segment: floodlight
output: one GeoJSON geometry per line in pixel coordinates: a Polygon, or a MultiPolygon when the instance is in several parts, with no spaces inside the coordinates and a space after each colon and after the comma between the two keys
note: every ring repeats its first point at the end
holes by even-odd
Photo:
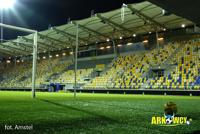
{"type": "Polygon", "coordinates": [[[165,40],[163,39],[165,38],[161,37],[157,39],[159,40],[157,41],[160,41],[165,40]]]}
{"type": "Polygon", "coordinates": [[[112,47],[110,46],[105,47],[108,49],[112,47]]]}
{"type": "Polygon", "coordinates": [[[127,43],[128,46],[132,45],[132,43],[127,43]]]}
{"type": "Polygon", "coordinates": [[[144,40],[143,43],[148,43],[148,40],[144,40]]]}
{"type": "Polygon", "coordinates": [[[103,48],[105,47],[100,47],[101,50],[105,49],[103,48]]]}
{"type": "Polygon", "coordinates": [[[184,27],[187,25],[183,24],[181,26],[182,28],[186,28],[184,27]]]}
{"type": "Polygon", "coordinates": [[[8,64],[12,62],[9,60],[7,60],[6,63],[8,63],[8,64]]]}
{"type": "Polygon", "coordinates": [[[16,1],[17,0],[0,0],[0,9],[5,9],[12,8],[14,5],[16,1]]]}

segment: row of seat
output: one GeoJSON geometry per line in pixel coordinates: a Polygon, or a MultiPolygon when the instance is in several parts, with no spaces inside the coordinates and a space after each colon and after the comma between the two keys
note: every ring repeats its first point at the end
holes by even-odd
{"type": "MultiPolygon", "coordinates": [[[[75,75],[74,70],[68,70],[65,72],[56,79],[51,82],[55,82],[54,83],[56,82],[61,83],[74,83],[75,81],[75,75]]],[[[81,83],[82,84],[87,82],[86,80],[92,72],[94,70],[91,68],[87,68],[89,69],[78,69],[77,72],[76,77],[77,83],[81,83]]]]}
{"type": "Polygon", "coordinates": [[[195,82],[197,77],[200,75],[198,71],[198,70],[200,67],[200,59],[199,55],[200,44],[198,43],[186,43],[178,53],[177,52],[170,63],[177,64],[177,65],[167,76],[163,78],[164,77],[157,78],[157,80],[151,80],[150,84],[151,88],[154,88],[155,85],[159,87],[171,88],[184,89],[199,89],[199,87],[198,85],[194,85],[195,82]]]}
{"type": "Polygon", "coordinates": [[[199,89],[199,85],[192,84],[195,82],[197,76],[199,76],[199,72],[198,72],[200,60],[199,57],[199,42],[179,42],[181,43],[175,42],[177,43],[171,43],[166,45],[162,48],[158,49],[154,49],[151,51],[146,52],[142,54],[133,54],[124,56],[120,56],[113,62],[113,66],[105,72],[100,76],[95,78],[89,83],[84,86],[85,89],[90,88],[117,88],[121,89],[128,88],[136,88],[134,89],[143,88],[158,89],[156,88],[164,89],[162,88],[169,89],[174,89],[178,88],[183,89],[199,89]],[[165,65],[171,66],[175,65],[171,72],[165,76],[156,76],[152,79],[147,77],[149,71],[151,67],[158,67],[165,65]]]}
{"type": "MultiPolygon", "coordinates": [[[[167,44],[160,48],[148,51],[131,54],[122,55],[113,60],[100,75],[95,77],[91,81],[87,82],[92,78],[91,74],[95,72],[95,68],[85,68],[77,70],[77,83],[82,84],[84,89],[91,89],[99,88],[103,89],[110,88],[116,88],[120,89],[131,88],[137,89],[141,88],[160,89],[199,89],[199,86],[196,81],[200,74],[200,56],[199,58],[200,42],[195,42],[189,41],[187,42],[176,42],[167,44]],[[149,72],[151,68],[155,67],[159,68],[165,66],[169,71],[161,76],[157,76],[149,77],[149,72]]],[[[39,60],[37,65],[36,80],[36,85],[40,85],[51,82],[55,83],[72,84],[74,83],[74,70],[68,68],[74,64],[71,61],[63,60],[60,58],[55,58],[50,60],[47,59],[39,60]]],[[[0,69],[0,70],[3,75],[3,79],[1,82],[1,87],[30,87],[32,82],[31,80],[32,70],[32,63],[28,61],[24,62],[18,63],[16,65],[1,63],[4,67],[0,69]]]]}

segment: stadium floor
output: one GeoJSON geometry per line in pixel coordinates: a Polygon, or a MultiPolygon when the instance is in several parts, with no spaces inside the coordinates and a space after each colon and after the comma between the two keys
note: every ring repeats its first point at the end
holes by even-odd
{"type": "Polygon", "coordinates": [[[37,93],[37,99],[31,99],[31,92],[9,92],[2,91],[0,94],[0,133],[66,133],[105,133],[114,134],[125,133],[123,134],[132,133],[146,133],[150,134],[179,133],[198,133],[200,129],[200,97],[190,96],[170,96],[148,95],[122,95],[100,94],[78,94],[76,99],[73,98],[73,94],[69,93],[37,93]],[[153,125],[151,125],[151,116],[163,116],[164,104],[170,101],[172,101],[176,103],[178,107],[178,114],[180,115],[189,117],[193,119],[192,123],[189,125],[181,125],[172,127],[168,127],[153,125]],[[16,125],[23,126],[28,125],[33,126],[33,130],[5,130],[5,125],[9,126],[10,125],[14,126],[16,125]]]}

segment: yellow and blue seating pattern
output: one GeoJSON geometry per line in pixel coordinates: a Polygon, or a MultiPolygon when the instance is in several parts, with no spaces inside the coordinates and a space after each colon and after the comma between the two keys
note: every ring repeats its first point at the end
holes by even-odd
{"type": "MultiPolygon", "coordinates": [[[[196,41],[186,41],[184,42],[176,42],[165,44],[161,48],[157,48],[150,50],[125,54],[120,55],[107,65],[106,69],[98,76],[92,77],[91,74],[95,72],[95,68],[91,68],[87,67],[77,70],[77,83],[82,84],[84,89],[105,89],[109,88],[124,89],[138,89],[142,88],[151,89],[200,89],[200,83],[198,82],[200,79],[200,42],[196,41]],[[167,68],[171,67],[170,71],[161,76],[148,77],[149,71],[153,66],[159,68],[160,66],[164,66],[167,68]],[[84,79],[92,79],[89,81],[84,79]]],[[[73,84],[75,80],[74,79],[74,70],[68,69],[67,66],[73,65],[72,61],[62,60],[59,58],[52,58],[50,62],[48,59],[43,59],[38,61],[37,70],[36,77],[37,75],[36,85],[44,84],[48,82],[49,84],[48,78],[55,74],[58,74],[56,78],[50,80],[50,82],[68,84],[73,84]]],[[[31,83],[32,63],[28,61],[24,62],[16,63],[15,66],[13,62],[8,65],[5,63],[0,63],[1,65],[0,70],[4,80],[1,80],[1,87],[30,87],[31,83]]]]}

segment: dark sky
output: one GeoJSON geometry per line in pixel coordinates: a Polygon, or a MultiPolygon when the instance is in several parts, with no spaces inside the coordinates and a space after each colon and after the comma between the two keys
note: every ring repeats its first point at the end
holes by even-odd
{"type": "MultiPolygon", "coordinates": [[[[82,19],[89,17],[90,17],[91,11],[92,9],[96,13],[100,13],[110,11],[121,7],[122,3],[135,3],[143,1],[144,0],[17,0],[16,4],[12,10],[8,10],[4,11],[4,23],[19,26],[37,30],[41,31],[42,30],[46,30],[48,27],[50,23],[52,27],[53,26],[56,26],[64,24],[66,24],[69,17],[73,20],[77,20],[82,19]]],[[[4,39],[10,39],[15,38],[22,33],[10,31],[11,30],[4,30],[4,39]]]]}
{"type": "MultiPolygon", "coordinates": [[[[4,11],[4,23],[38,30],[39,31],[48,29],[49,23],[52,26],[58,26],[64,24],[66,24],[69,17],[73,20],[77,20],[86,18],[90,16],[92,9],[96,13],[100,13],[110,11],[121,7],[122,3],[126,3],[127,4],[141,2],[145,0],[16,0],[17,2],[13,9],[4,11]]],[[[198,5],[200,5],[200,0],[186,0],[163,0],[165,1],[157,0],[148,0],[161,7],[168,10],[171,12],[194,21],[195,22],[200,25],[200,19],[199,15],[200,9],[198,5]]],[[[10,31],[11,30],[4,30],[4,39],[11,39],[15,38],[22,33],[10,31]]]]}

